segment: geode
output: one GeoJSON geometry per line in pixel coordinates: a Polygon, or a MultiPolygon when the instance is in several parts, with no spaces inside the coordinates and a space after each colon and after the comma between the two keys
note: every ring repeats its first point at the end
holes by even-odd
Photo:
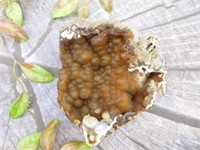
{"type": "Polygon", "coordinates": [[[152,106],[157,93],[164,91],[165,83],[165,67],[164,63],[156,51],[156,38],[151,36],[141,38],[136,42],[133,40],[134,36],[133,32],[129,28],[118,23],[102,22],[97,23],[75,22],[62,29],[60,33],[60,58],[62,63],[62,67],[59,72],[58,91],[58,102],[60,106],[72,123],[82,128],[87,144],[94,146],[98,144],[107,134],[109,134],[120,126],[133,119],[138,112],[148,109],[152,106]]]}

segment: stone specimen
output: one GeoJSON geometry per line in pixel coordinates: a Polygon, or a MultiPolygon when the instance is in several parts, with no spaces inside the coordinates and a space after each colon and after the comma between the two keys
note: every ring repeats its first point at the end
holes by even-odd
{"type": "Polygon", "coordinates": [[[90,145],[97,145],[105,135],[110,133],[118,127],[133,119],[138,112],[150,108],[153,104],[154,99],[157,93],[164,90],[165,80],[164,78],[166,73],[164,64],[157,53],[155,49],[156,38],[149,36],[150,37],[139,38],[138,42],[133,41],[134,36],[132,31],[130,29],[119,24],[107,23],[92,23],[88,24],[84,22],[76,22],[61,30],[60,39],[60,58],[62,62],[62,67],[59,72],[58,91],[58,101],[61,108],[72,122],[82,128],[87,142],[90,145]]]}

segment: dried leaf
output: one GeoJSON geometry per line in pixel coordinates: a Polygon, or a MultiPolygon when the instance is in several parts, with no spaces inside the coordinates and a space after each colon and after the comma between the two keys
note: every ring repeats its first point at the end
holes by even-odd
{"type": "Polygon", "coordinates": [[[21,117],[27,110],[29,101],[29,97],[26,92],[22,92],[18,98],[12,103],[9,109],[9,114],[12,119],[15,119],[21,117]]]}
{"type": "Polygon", "coordinates": [[[43,68],[39,66],[34,64],[23,63],[21,64],[20,65],[20,66],[22,70],[24,75],[30,80],[34,82],[38,82],[43,83],[52,82],[54,79],[54,75],[43,68]]]}
{"type": "Polygon", "coordinates": [[[112,9],[112,0],[99,0],[99,1],[101,5],[104,9],[105,10],[109,13],[111,13],[112,9]]]}
{"type": "Polygon", "coordinates": [[[59,18],[66,17],[72,14],[76,9],[78,5],[78,0],[71,0],[68,2],[65,0],[57,0],[55,7],[53,9],[51,16],[53,19],[59,18]]]}
{"type": "Polygon", "coordinates": [[[54,148],[55,139],[56,135],[57,127],[59,123],[58,119],[55,119],[51,121],[45,128],[42,132],[42,133],[40,141],[42,150],[53,150],[54,148]]]}
{"type": "Polygon", "coordinates": [[[19,40],[24,41],[28,40],[28,37],[26,33],[22,30],[20,26],[17,25],[17,24],[6,19],[2,19],[1,21],[0,19],[0,32],[2,32],[7,35],[19,40]]]}
{"type": "Polygon", "coordinates": [[[27,136],[20,141],[17,146],[17,150],[36,150],[38,147],[40,143],[40,141],[41,133],[39,132],[35,132],[27,136]]]}
{"type": "Polygon", "coordinates": [[[24,25],[23,24],[23,14],[20,6],[17,2],[13,2],[9,4],[8,4],[4,12],[5,12],[6,17],[10,20],[14,22],[20,26],[24,25]]]}
{"type": "Polygon", "coordinates": [[[62,150],[90,150],[90,146],[89,146],[84,142],[77,141],[73,141],[71,142],[66,143],[59,149],[62,150]]]}
{"type": "Polygon", "coordinates": [[[84,0],[81,6],[78,10],[78,15],[80,18],[87,19],[89,16],[89,12],[90,14],[87,0],[84,0]]]}

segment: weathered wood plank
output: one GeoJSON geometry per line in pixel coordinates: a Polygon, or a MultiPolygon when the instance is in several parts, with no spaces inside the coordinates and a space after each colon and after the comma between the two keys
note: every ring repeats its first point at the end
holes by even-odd
{"type": "MultiPolygon", "coordinates": [[[[167,95],[163,97],[158,97],[156,101],[156,105],[161,106],[159,107],[165,108],[176,113],[180,113],[184,115],[192,117],[195,116],[194,118],[199,119],[196,115],[199,111],[200,104],[199,100],[200,94],[200,84],[198,84],[200,81],[199,71],[170,71],[169,69],[167,76],[166,76],[168,84],[167,87],[167,95]],[[167,107],[170,105],[172,107],[167,107]],[[190,109],[193,108],[192,110],[190,109]]],[[[47,66],[53,66],[52,70],[56,68],[60,65],[60,61],[58,57],[59,57],[57,52],[55,52],[56,46],[54,45],[58,45],[58,41],[53,41],[53,35],[55,35],[54,31],[51,32],[44,43],[39,50],[34,53],[29,59],[26,60],[29,62],[33,62],[41,64],[47,64],[47,66]],[[49,43],[54,43],[52,47],[49,47],[49,43]],[[54,61],[48,61],[50,60],[56,60],[54,61]],[[48,49],[48,52],[45,50],[48,49]],[[45,57],[42,56],[47,56],[45,57]]],[[[170,55],[173,56],[175,55],[170,55]]]]}
{"type": "Polygon", "coordinates": [[[167,94],[173,96],[175,96],[183,98],[183,102],[185,100],[191,103],[198,104],[196,105],[200,104],[200,99],[199,101],[200,93],[200,71],[179,71],[169,70],[167,75],[166,78],[168,83],[167,86],[167,94]]]}
{"type": "MultiPolygon", "coordinates": [[[[200,149],[200,129],[192,127],[200,127],[199,119],[200,95],[200,46],[199,42],[200,34],[200,17],[199,12],[200,4],[198,0],[159,0],[155,1],[147,0],[134,1],[126,0],[114,0],[114,9],[111,15],[105,12],[97,1],[90,1],[91,14],[90,19],[96,20],[107,19],[116,19],[126,23],[135,31],[136,38],[141,35],[155,35],[159,38],[158,45],[158,49],[166,62],[169,69],[167,76],[168,85],[167,88],[167,95],[164,97],[157,97],[154,109],[148,113],[142,113],[133,121],[123,126],[118,130],[103,140],[101,144],[93,149],[107,149],[111,150],[118,149],[194,149],[200,149]],[[177,123],[175,122],[182,122],[191,126],[189,126],[177,123]]],[[[41,130],[48,122],[54,118],[58,118],[60,122],[59,130],[57,134],[56,149],[66,141],[77,140],[84,140],[78,128],[71,124],[64,114],[58,107],[57,99],[56,81],[49,84],[39,84],[31,83],[25,79],[24,80],[31,97],[31,107],[35,112],[30,111],[23,117],[15,121],[10,120],[8,114],[9,103],[17,96],[19,88],[16,84],[11,72],[11,63],[7,61],[7,57],[3,56],[0,48],[0,58],[4,58],[0,62],[4,61],[0,66],[0,91],[6,94],[0,94],[0,149],[14,149],[21,138],[30,133],[37,130],[41,130]]],[[[50,15],[55,0],[51,1],[39,0],[41,1],[21,1],[22,7],[24,11],[25,21],[24,29],[28,32],[30,39],[28,42],[20,44],[9,38],[5,40],[10,53],[15,52],[15,56],[21,60],[25,58],[27,62],[34,62],[43,65],[56,74],[61,65],[58,52],[58,45],[59,27],[68,24],[74,16],[73,15],[67,19],[55,20],[51,20],[50,15]]]]}
{"type": "Polygon", "coordinates": [[[39,0],[41,1],[21,1],[21,5],[24,13],[25,23],[23,29],[28,33],[29,37],[29,41],[24,43],[21,43],[22,53],[22,57],[27,57],[25,56],[30,55],[30,52],[36,49],[40,46],[41,43],[43,43],[43,39],[47,36],[49,31],[51,30],[51,26],[53,23],[50,16],[52,8],[55,3],[55,0],[48,1],[44,0],[39,0]]]}
{"type": "MultiPolygon", "coordinates": [[[[169,1],[165,3],[165,1],[161,1],[164,3],[161,3],[160,7],[156,7],[155,9],[142,13],[138,16],[132,18],[126,21],[127,23],[132,24],[136,31],[143,31],[143,32],[148,30],[148,32],[151,30],[156,29],[154,30],[164,29],[168,29],[165,27],[170,27],[172,28],[175,23],[176,25],[176,22],[180,21],[184,22],[185,25],[188,17],[189,18],[198,14],[200,5],[199,5],[198,1],[194,2],[195,1],[182,0],[180,1],[171,1],[171,4],[170,1],[169,1]],[[144,19],[141,19],[141,15],[142,17],[144,19]],[[165,5],[168,5],[166,8],[165,5]]],[[[155,3],[159,3],[158,1],[155,3]]]]}
{"type": "MultiPolygon", "coordinates": [[[[198,58],[199,53],[197,49],[200,45],[197,39],[200,38],[199,29],[199,20],[198,22],[199,14],[192,16],[191,15],[188,19],[188,24],[184,22],[183,26],[183,20],[177,20],[176,23],[172,22],[163,26],[159,26],[153,29],[146,31],[137,31],[140,23],[144,23],[144,20],[136,20],[137,24],[127,21],[128,24],[132,26],[133,30],[136,30],[136,36],[143,34],[153,34],[159,37],[158,47],[161,54],[167,63],[168,68],[173,68],[177,67],[182,68],[184,67],[189,68],[196,67],[200,66],[200,62],[198,58]],[[172,51],[174,55],[171,55],[172,51]],[[192,35],[191,37],[191,33],[193,33],[192,35]]],[[[39,58],[43,56],[45,52],[47,55],[51,55],[55,54],[55,50],[59,42],[54,39],[57,39],[59,30],[57,27],[68,23],[69,21],[61,21],[63,22],[56,21],[52,24],[50,28],[45,37],[45,42],[41,43],[37,48],[37,51],[44,51],[41,55],[39,58]],[[45,50],[50,48],[51,51],[46,52],[45,50]],[[49,46],[49,43],[52,43],[52,46],[49,46]]],[[[199,7],[195,5],[191,2],[185,1],[183,2],[178,2],[172,5],[174,6],[166,10],[164,6],[156,8],[158,12],[159,11],[164,11],[164,15],[170,18],[170,19],[166,19],[166,17],[157,17],[162,20],[160,22],[170,22],[171,17],[178,17],[183,16],[190,11],[198,11],[199,7]],[[180,13],[176,14],[176,10],[186,5],[191,6],[194,10],[187,6],[184,11],[180,13]]],[[[156,13],[154,9],[152,11],[148,11],[142,14],[144,19],[149,18],[148,15],[157,16],[153,13],[156,13]]],[[[103,13],[100,8],[96,13],[91,16],[92,17],[101,19],[102,15],[98,15],[103,13]],[[101,16],[99,17],[96,16],[101,16]]],[[[90,3],[92,8],[99,7],[96,3],[90,3]]],[[[160,23],[157,20],[153,19],[147,23],[160,23]]],[[[143,4],[140,4],[145,2],[142,0],[142,2],[133,6],[137,8],[143,4]]],[[[119,13],[117,8],[116,13],[114,10],[113,14],[114,16],[119,13]]],[[[35,59],[38,55],[32,59],[41,61],[41,59],[35,59]]],[[[50,59],[56,59],[58,55],[55,55],[55,57],[50,59]]],[[[153,4],[157,6],[158,2],[153,4]]],[[[137,16],[136,18],[140,19],[140,16],[137,16]]],[[[129,21],[134,21],[135,17],[134,18],[129,21]]],[[[126,9],[123,10],[128,14],[126,9]]],[[[59,62],[57,59],[54,63],[59,62]]],[[[122,12],[122,19],[124,16],[122,12]]],[[[128,6],[129,2],[125,5],[128,6]]],[[[148,24],[149,27],[152,24],[148,24]]],[[[31,56],[29,52],[28,56],[31,56]]]]}
{"type": "Polygon", "coordinates": [[[47,84],[41,84],[31,83],[34,88],[34,91],[36,95],[38,105],[39,105],[41,112],[42,118],[45,124],[45,125],[49,122],[55,118],[58,118],[60,122],[57,135],[57,142],[56,149],[63,144],[68,141],[74,141],[79,140],[83,141],[84,140],[83,135],[79,129],[79,128],[72,124],[65,115],[64,112],[61,111],[57,102],[57,80],[54,81],[54,82],[47,84]]]}
{"type": "Polygon", "coordinates": [[[32,115],[30,111],[25,114],[24,116],[19,119],[13,120],[9,117],[9,106],[13,100],[19,96],[19,92],[20,92],[18,88],[16,90],[16,82],[13,77],[12,74],[12,68],[7,66],[3,64],[0,64],[0,92],[1,90],[0,99],[0,149],[4,150],[9,149],[15,149],[16,146],[19,140],[28,134],[32,132],[37,130],[37,126],[35,126],[35,122],[34,115],[32,115]]]}
{"type": "Polygon", "coordinates": [[[30,53],[29,57],[25,60],[28,62],[34,62],[40,64],[45,64],[47,66],[55,67],[59,68],[61,67],[61,63],[59,57],[59,31],[60,29],[55,27],[62,26],[66,23],[60,22],[55,22],[53,26],[52,24],[53,30],[50,31],[44,40],[43,43],[41,43],[40,47],[36,48],[38,49],[32,53],[30,53]],[[45,56],[47,57],[44,57],[45,56]]]}
{"type": "Polygon", "coordinates": [[[153,11],[143,14],[143,20],[140,19],[140,16],[127,21],[128,23],[132,24],[136,31],[137,35],[145,34],[145,35],[149,34],[154,35],[158,37],[158,49],[163,57],[167,64],[168,68],[200,68],[199,52],[200,42],[199,44],[200,33],[199,24],[200,24],[199,20],[200,16],[199,10],[200,6],[196,1],[180,1],[173,3],[172,7],[166,9],[162,7],[157,8],[157,11],[153,11]],[[162,12],[159,16],[154,14],[158,12],[162,12]]]}
{"type": "Polygon", "coordinates": [[[156,98],[155,105],[174,113],[183,116],[185,116],[185,118],[192,118],[200,121],[200,117],[196,114],[200,114],[200,72],[198,71],[170,71],[169,69],[167,76],[166,75],[167,82],[167,86],[166,95],[164,96],[157,96],[156,98]]]}
{"type": "MultiPolygon", "coordinates": [[[[173,110],[173,111],[181,113],[185,115],[193,116],[199,113],[199,110],[198,109],[200,104],[198,103],[200,102],[194,103],[196,102],[192,102],[192,99],[185,99],[180,96],[176,96],[167,94],[164,96],[158,96],[156,100],[156,104],[168,108],[169,110],[173,110]],[[171,105],[175,105],[170,108],[167,107],[169,106],[166,106],[170,103],[171,105]],[[195,110],[190,110],[192,108],[195,110]]],[[[195,117],[195,118],[199,118],[200,119],[198,115],[196,116],[195,117]]],[[[197,101],[200,99],[193,99],[197,101]]]]}
{"type": "Polygon", "coordinates": [[[178,150],[191,149],[196,150],[200,148],[200,141],[199,143],[200,135],[200,129],[190,127],[186,125],[176,123],[172,121],[165,119],[162,118],[158,116],[150,114],[146,112],[143,112],[133,121],[130,122],[120,128],[115,132],[111,135],[110,135],[105,139],[104,139],[100,145],[101,146],[105,149],[110,148],[110,142],[111,142],[115,141],[114,148],[114,149],[118,149],[121,145],[125,144],[127,146],[122,146],[121,149],[146,149],[144,150],[153,149],[161,150],[170,149],[180,149],[178,150]],[[136,148],[134,144],[131,143],[136,143],[136,148]],[[140,146],[140,148],[137,147],[140,146]]]}

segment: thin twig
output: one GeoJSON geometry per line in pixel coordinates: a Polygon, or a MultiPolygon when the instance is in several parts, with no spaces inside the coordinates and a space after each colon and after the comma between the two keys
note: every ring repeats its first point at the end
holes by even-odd
{"type": "Polygon", "coordinates": [[[19,84],[21,88],[23,91],[24,93],[25,91],[24,86],[23,85],[19,78],[16,76],[16,64],[19,64],[15,59],[13,56],[14,63],[13,66],[13,73],[15,78],[19,84]]]}

